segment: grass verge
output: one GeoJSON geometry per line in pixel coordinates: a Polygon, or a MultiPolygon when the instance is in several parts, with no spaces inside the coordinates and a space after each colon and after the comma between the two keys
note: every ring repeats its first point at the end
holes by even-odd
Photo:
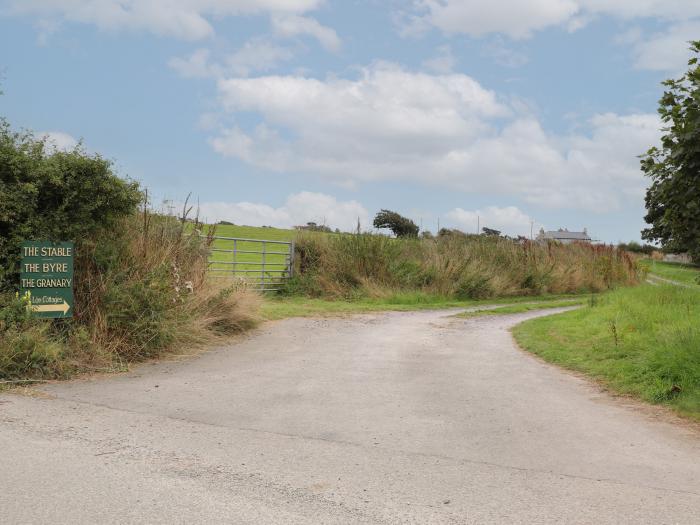
{"type": "Polygon", "coordinates": [[[530,311],[576,306],[585,304],[592,299],[580,298],[575,298],[560,300],[546,300],[516,304],[511,304],[496,308],[486,310],[470,311],[459,313],[454,317],[465,318],[469,318],[493,315],[505,315],[523,313],[530,311]]]}
{"type": "Polygon", "coordinates": [[[619,289],[597,298],[583,308],[557,315],[527,321],[514,328],[513,333],[518,343],[525,349],[553,363],[588,375],[617,393],[632,396],[651,403],[665,405],[690,418],[700,421],[700,308],[700,291],[678,287],[661,285],[619,289]]]}
{"type": "MultiPolygon", "coordinates": [[[[482,300],[457,300],[452,298],[415,292],[416,293],[399,293],[383,298],[362,298],[354,301],[346,300],[334,300],[296,296],[270,296],[264,299],[261,309],[261,316],[267,320],[276,320],[292,317],[328,317],[355,314],[388,311],[409,311],[456,308],[465,308],[482,305],[505,304],[533,302],[534,297],[511,297],[482,300]]],[[[544,295],[536,298],[543,301],[568,300],[567,305],[577,304],[573,301],[581,300],[580,296],[566,295],[544,295]]]]}

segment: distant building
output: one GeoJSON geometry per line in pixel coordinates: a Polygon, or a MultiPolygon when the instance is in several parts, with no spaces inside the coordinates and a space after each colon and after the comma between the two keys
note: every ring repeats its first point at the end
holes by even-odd
{"type": "Polygon", "coordinates": [[[568,229],[561,229],[561,228],[555,231],[545,231],[541,228],[537,238],[538,241],[554,241],[566,244],[574,242],[581,242],[590,243],[592,240],[585,227],[582,232],[576,232],[568,231],[568,229]]]}
{"type": "Polygon", "coordinates": [[[664,262],[671,262],[676,263],[691,264],[693,261],[688,253],[670,253],[668,254],[664,254],[663,259],[664,262]]]}

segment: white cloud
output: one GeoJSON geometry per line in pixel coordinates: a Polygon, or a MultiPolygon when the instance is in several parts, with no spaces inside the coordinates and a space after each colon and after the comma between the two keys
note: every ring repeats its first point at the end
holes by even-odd
{"type": "Polygon", "coordinates": [[[209,20],[216,17],[251,14],[298,14],[310,11],[318,7],[324,0],[10,0],[5,10],[14,14],[34,15],[46,20],[64,21],[92,24],[103,30],[133,30],[144,31],[191,40],[206,38],[214,34],[214,30],[209,20]]]}
{"type": "Polygon", "coordinates": [[[440,46],[437,50],[437,54],[433,57],[422,62],[423,67],[435,73],[445,74],[453,72],[456,62],[451,50],[450,46],[440,46]]]}
{"type": "Polygon", "coordinates": [[[273,30],[279,35],[287,37],[292,37],[302,35],[308,35],[316,38],[323,47],[330,51],[336,51],[340,48],[341,40],[333,29],[322,25],[316,20],[312,18],[291,14],[277,14],[272,17],[272,22],[273,30]]]}
{"type": "Polygon", "coordinates": [[[550,207],[583,208],[599,212],[616,208],[629,198],[638,199],[646,185],[636,157],[658,141],[660,123],[657,115],[598,115],[586,122],[587,133],[559,136],[546,134],[537,120],[515,104],[507,104],[471,78],[462,74],[437,75],[409,72],[391,64],[377,64],[363,70],[355,80],[332,78],[322,80],[292,76],[267,76],[255,78],[219,80],[218,86],[222,108],[234,116],[239,112],[257,112],[261,122],[252,128],[230,127],[211,140],[213,148],[220,153],[272,171],[309,173],[348,186],[381,180],[408,181],[471,192],[494,192],[521,198],[527,202],[550,207]]]}
{"type": "Polygon", "coordinates": [[[224,220],[244,225],[259,226],[267,225],[284,228],[288,228],[298,225],[303,225],[310,221],[347,231],[356,229],[358,218],[364,227],[370,224],[368,211],[357,201],[339,201],[334,197],[323,193],[306,192],[294,193],[288,197],[283,205],[277,208],[265,204],[245,202],[230,203],[222,202],[207,202],[200,204],[200,217],[209,222],[224,220]]]}
{"type": "Polygon", "coordinates": [[[210,50],[202,48],[196,50],[190,54],[184,57],[173,57],[168,61],[168,65],[182,76],[186,78],[192,78],[219,77],[224,73],[223,68],[218,64],[210,63],[210,50]]]}
{"type": "Polygon", "coordinates": [[[516,68],[525,65],[529,60],[526,54],[519,50],[506,44],[503,38],[499,36],[497,36],[490,41],[486,43],[484,47],[484,54],[494,60],[496,63],[505,67],[516,68]]]}
{"type": "Polygon", "coordinates": [[[487,227],[498,230],[505,234],[513,236],[521,235],[529,237],[531,232],[531,226],[533,232],[537,232],[541,226],[540,224],[535,222],[532,218],[515,206],[502,207],[490,206],[482,209],[471,211],[465,210],[461,208],[455,208],[446,214],[447,219],[453,223],[460,229],[468,233],[475,233],[479,231],[479,228],[487,227]]]}
{"type": "Polygon", "coordinates": [[[672,20],[680,20],[700,15],[700,4],[694,0],[617,0],[613,1],[607,0],[576,0],[582,10],[595,14],[605,14],[615,16],[624,19],[628,19],[644,17],[654,17],[672,20]]]}
{"type": "Polygon", "coordinates": [[[530,36],[532,32],[549,26],[562,24],[571,19],[580,9],[575,0],[530,0],[526,2],[519,0],[501,0],[497,2],[486,0],[418,0],[414,2],[417,12],[412,24],[418,23],[436,27],[447,33],[464,33],[477,37],[492,33],[502,33],[514,38],[522,38],[530,36]]]}
{"type": "Polygon", "coordinates": [[[184,57],[174,57],[169,60],[168,65],[185,78],[206,77],[220,78],[228,74],[245,77],[254,72],[267,71],[274,68],[281,62],[291,60],[295,54],[289,46],[282,46],[263,38],[253,38],[245,43],[241,48],[223,57],[218,62],[211,59],[211,52],[207,49],[198,49],[184,57]]]}
{"type": "Polygon", "coordinates": [[[226,64],[236,75],[245,76],[254,71],[267,71],[277,66],[280,62],[284,62],[292,59],[294,54],[289,46],[282,46],[261,38],[256,38],[248,41],[240,49],[229,55],[226,59],[226,64]]]}
{"type": "Polygon", "coordinates": [[[410,33],[433,26],[446,33],[463,33],[478,37],[493,33],[500,33],[516,39],[529,37],[535,31],[558,26],[574,32],[596,16],[610,16],[624,20],[652,17],[673,21],[681,21],[700,16],[700,2],[692,0],[502,0],[495,2],[488,0],[414,0],[412,10],[405,16],[404,29],[410,33]]]}
{"type": "Polygon", "coordinates": [[[78,140],[71,135],[67,133],[59,131],[41,131],[33,133],[36,137],[45,140],[48,147],[56,151],[72,151],[78,144],[78,140]]]}
{"type": "Polygon", "coordinates": [[[688,59],[692,56],[689,47],[689,41],[700,39],[700,20],[677,24],[673,24],[664,31],[649,35],[644,35],[638,31],[632,31],[624,35],[623,41],[632,44],[636,67],[640,69],[663,71],[678,73],[685,70],[688,59]]]}

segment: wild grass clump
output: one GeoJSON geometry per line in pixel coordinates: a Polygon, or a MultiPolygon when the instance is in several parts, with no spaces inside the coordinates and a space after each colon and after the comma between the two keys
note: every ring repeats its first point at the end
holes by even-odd
{"type": "Polygon", "coordinates": [[[628,253],[611,247],[583,244],[560,245],[529,242],[519,243],[507,238],[482,236],[444,236],[433,239],[397,239],[371,234],[332,236],[304,233],[299,235],[296,242],[297,258],[296,277],[290,285],[290,290],[313,296],[329,296],[341,298],[366,297],[388,297],[398,292],[415,290],[450,298],[477,299],[504,296],[596,292],[639,282],[640,270],[628,253]]]}
{"type": "Polygon", "coordinates": [[[28,299],[7,294],[0,298],[0,343],[0,379],[4,380],[40,376],[53,376],[60,366],[63,349],[62,345],[52,340],[48,325],[32,320],[28,310],[28,299]]]}
{"type": "Polygon", "coordinates": [[[175,347],[206,344],[221,336],[240,332],[253,326],[256,321],[258,295],[241,285],[226,286],[223,282],[207,278],[207,261],[213,233],[201,237],[198,223],[185,229],[185,220],[151,214],[144,210],[141,216],[131,216],[122,222],[121,235],[109,242],[98,240],[85,244],[79,252],[76,262],[76,301],[78,318],[92,330],[91,337],[100,346],[119,358],[130,361],[151,357],[175,347]]]}

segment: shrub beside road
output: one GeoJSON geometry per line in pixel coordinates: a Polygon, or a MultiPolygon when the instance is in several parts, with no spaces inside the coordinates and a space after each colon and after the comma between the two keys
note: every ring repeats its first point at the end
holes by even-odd
{"type": "Polygon", "coordinates": [[[138,184],[119,177],[113,172],[111,163],[78,147],[71,151],[57,151],[27,132],[13,132],[6,120],[0,119],[0,383],[63,378],[86,371],[123,369],[128,363],[158,356],[164,352],[215,342],[219,337],[243,331],[254,325],[259,297],[244,290],[223,287],[207,278],[207,260],[210,241],[176,219],[152,214],[142,209],[145,196],[138,184]],[[74,306],[68,319],[34,319],[28,310],[29,299],[17,295],[20,272],[20,246],[27,240],[73,241],[75,245],[74,306]]]}

